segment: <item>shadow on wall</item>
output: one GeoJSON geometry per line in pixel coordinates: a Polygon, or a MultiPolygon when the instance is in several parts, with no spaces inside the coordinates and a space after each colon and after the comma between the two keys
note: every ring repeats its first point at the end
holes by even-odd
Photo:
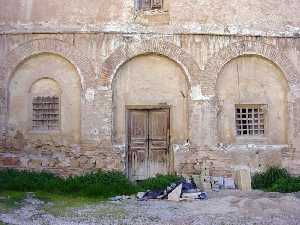
{"type": "Polygon", "coordinates": [[[218,126],[219,142],[227,144],[248,144],[252,143],[257,144],[286,144],[288,137],[287,129],[288,125],[288,107],[287,102],[288,84],[281,70],[270,61],[262,57],[254,55],[245,55],[234,59],[227,63],[223,68],[218,77],[217,84],[217,92],[219,108],[218,115],[218,126]]]}
{"type": "Polygon", "coordinates": [[[80,95],[81,89],[80,78],[74,66],[65,59],[57,55],[45,53],[28,58],[17,67],[10,81],[9,88],[9,139],[12,145],[17,145],[14,141],[15,134],[23,135],[29,145],[37,141],[49,141],[63,145],[79,143],[80,139],[80,95]]]}

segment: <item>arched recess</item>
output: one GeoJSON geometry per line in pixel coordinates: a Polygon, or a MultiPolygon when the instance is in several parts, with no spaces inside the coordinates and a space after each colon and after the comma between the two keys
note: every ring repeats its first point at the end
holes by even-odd
{"type": "Polygon", "coordinates": [[[131,179],[143,179],[158,173],[166,174],[174,171],[174,164],[175,152],[173,146],[185,143],[189,136],[189,126],[188,109],[190,101],[189,94],[189,83],[181,66],[169,58],[159,54],[144,54],[135,57],[127,61],[121,66],[114,77],[112,84],[113,104],[113,130],[112,134],[113,142],[116,146],[126,146],[126,153],[128,174],[131,179]]]}
{"type": "Polygon", "coordinates": [[[1,61],[0,68],[0,94],[1,98],[0,100],[1,106],[0,115],[0,119],[1,137],[2,143],[5,142],[6,136],[6,125],[8,113],[8,90],[9,84],[11,77],[14,73],[18,66],[27,59],[36,55],[44,53],[48,53],[58,55],[62,57],[68,61],[73,65],[77,72],[80,77],[81,87],[84,91],[87,84],[94,85],[96,77],[94,69],[90,61],[86,55],[82,52],[72,45],[60,40],[56,39],[37,39],[22,44],[18,46],[12,50],[0,60],[1,61]]]}
{"type": "MultiPolygon", "coordinates": [[[[243,55],[258,55],[263,57],[269,60],[278,66],[282,71],[285,77],[288,82],[289,88],[291,90],[299,91],[300,82],[298,73],[294,65],[285,54],[283,54],[281,50],[271,44],[267,44],[261,41],[241,41],[230,44],[219,51],[212,57],[209,60],[201,74],[201,83],[208,88],[203,89],[203,94],[210,95],[215,95],[215,91],[217,78],[219,74],[222,69],[227,63],[233,59],[243,55]]],[[[292,98],[291,93],[289,93],[289,98],[292,98]]]]}
{"type": "Polygon", "coordinates": [[[88,57],[82,52],[72,45],[60,40],[56,39],[37,39],[22,44],[18,46],[12,50],[6,55],[1,59],[0,72],[0,79],[4,85],[7,85],[9,81],[11,76],[18,65],[26,59],[34,55],[45,53],[50,53],[58,55],[64,58],[74,65],[77,71],[80,76],[82,88],[85,89],[87,84],[93,84],[96,78],[95,71],[88,57]]]}
{"type": "Polygon", "coordinates": [[[202,94],[203,85],[199,82],[200,78],[201,71],[196,61],[183,49],[169,42],[164,41],[160,39],[153,39],[151,40],[146,40],[135,42],[127,43],[119,47],[107,58],[103,64],[100,76],[99,83],[100,85],[110,89],[112,88],[112,84],[115,77],[121,67],[131,60],[137,57],[143,56],[152,55],[160,56],[176,63],[182,70],[187,84],[188,90],[186,98],[188,102],[187,111],[187,120],[190,128],[190,121],[189,116],[191,112],[192,108],[192,104],[191,100],[200,100],[207,99],[202,94]]]}
{"type": "Polygon", "coordinates": [[[198,65],[190,55],[181,48],[171,43],[163,41],[158,39],[152,40],[146,40],[138,42],[134,42],[123,45],[118,48],[113,52],[109,58],[107,58],[103,65],[100,76],[100,84],[109,88],[110,88],[115,75],[120,67],[125,63],[136,56],[150,54],[155,54],[162,55],[169,58],[177,63],[181,66],[185,73],[190,88],[199,87],[199,81],[200,69],[198,65]]]}
{"type": "Polygon", "coordinates": [[[183,143],[188,137],[188,121],[189,87],[184,72],[180,66],[175,62],[166,57],[155,54],[137,56],[126,62],[118,71],[113,81],[112,87],[113,95],[113,138],[115,143],[119,145],[124,143],[126,138],[125,123],[126,106],[138,106],[142,107],[165,105],[170,107],[170,131],[171,143],[183,143]]]}
{"type": "Polygon", "coordinates": [[[288,143],[288,83],[281,69],[269,60],[261,56],[260,55],[245,55],[234,58],[225,65],[220,72],[217,79],[216,91],[218,102],[218,113],[217,117],[218,125],[218,135],[220,143],[231,144],[262,144],[283,145],[288,143]]]}
{"type": "MultiPolygon", "coordinates": [[[[288,143],[293,143],[293,138],[295,130],[294,119],[294,115],[289,112],[294,112],[295,101],[300,92],[300,81],[298,72],[295,66],[283,52],[277,47],[273,45],[264,43],[264,42],[258,40],[254,41],[243,40],[230,44],[219,51],[212,57],[208,61],[203,71],[201,71],[200,81],[205,88],[201,88],[204,95],[215,96],[216,94],[216,89],[217,79],[222,69],[227,63],[236,58],[240,56],[247,55],[255,55],[260,56],[267,59],[276,65],[282,72],[288,84],[288,113],[289,111],[288,120],[288,143]]],[[[216,120],[212,121],[216,130],[217,130],[217,125],[216,120]]]]}
{"type": "Polygon", "coordinates": [[[80,120],[81,116],[81,85],[80,78],[75,67],[67,60],[59,55],[46,53],[41,53],[25,59],[21,64],[19,64],[12,75],[8,85],[8,110],[6,123],[8,123],[8,141],[13,142],[11,138],[17,133],[22,134],[27,140],[31,141],[37,138],[44,140],[52,139],[55,142],[69,144],[80,142],[81,130],[81,124],[80,120]],[[47,123],[46,126],[41,123],[47,123]]]}

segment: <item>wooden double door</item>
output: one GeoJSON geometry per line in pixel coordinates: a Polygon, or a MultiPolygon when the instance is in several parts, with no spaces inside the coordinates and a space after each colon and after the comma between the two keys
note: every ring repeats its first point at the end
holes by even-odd
{"type": "Polygon", "coordinates": [[[143,180],[158,174],[169,174],[170,154],[169,155],[170,126],[170,108],[164,108],[162,109],[132,109],[128,110],[128,135],[127,133],[128,141],[128,172],[130,180],[143,180]]]}

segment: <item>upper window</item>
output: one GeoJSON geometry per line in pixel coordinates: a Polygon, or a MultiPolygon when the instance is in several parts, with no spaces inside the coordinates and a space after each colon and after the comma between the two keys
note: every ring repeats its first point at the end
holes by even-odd
{"type": "Polygon", "coordinates": [[[261,136],[265,134],[265,105],[259,104],[261,105],[236,105],[236,127],[237,135],[240,136],[261,136]]]}
{"type": "Polygon", "coordinates": [[[60,104],[59,97],[53,96],[49,96],[47,97],[34,97],[32,101],[32,108],[33,112],[32,119],[32,128],[33,130],[42,131],[49,131],[58,130],[60,127],[60,104]]]}
{"type": "Polygon", "coordinates": [[[162,9],[163,7],[163,0],[138,0],[138,9],[143,10],[162,9]]]}

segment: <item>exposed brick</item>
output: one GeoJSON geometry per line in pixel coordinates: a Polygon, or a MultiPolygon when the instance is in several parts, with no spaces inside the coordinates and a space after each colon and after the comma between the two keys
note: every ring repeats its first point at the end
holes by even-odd
{"type": "MultiPolygon", "coordinates": [[[[82,79],[83,90],[87,87],[95,87],[95,101],[89,105],[82,100],[81,111],[81,141],[77,152],[71,146],[56,143],[38,144],[26,139],[14,157],[0,157],[1,167],[7,167],[24,168],[21,162],[28,162],[27,168],[44,168],[62,175],[75,174],[100,168],[105,169],[118,169],[123,171],[125,166],[126,154],[125,150],[115,150],[112,141],[112,129],[113,117],[112,92],[110,88],[116,72],[126,62],[136,56],[151,53],[166,56],[179,64],[186,73],[189,83],[189,87],[200,85],[203,95],[216,96],[216,84],[218,75],[226,63],[240,55],[249,54],[263,56],[276,64],[284,73],[291,87],[290,96],[295,95],[294,91],[299,83],[299,73],[295,67],[295,63],[287,56],[280,46],[275,44],[276,38],[240,37],[222,37],[210,35],[197,36],[201,45],[196,46],[191,40],[197,35],[188,35],[159,38],[146,34],[144,39],[141,34],[141,41],[119,42],[120,37],[116,34],[102,34],[107,37],[103,47],[91,48],[92,34],[85,34],[88,48],[84,49],[81,45],[75,47],[67,41],[58,40],[59,35],[45,34],[46,39],[36,35],[28,36],[24,35],[26,40],[24,44],[18,43],[10,46],[12,50],[8,53],[0,66],[1,88],[0,128],[4,135],[2,139],[8,141],[5,136],[8,129],[7,118],[8,100],[6,95],[8,82],[16,67],[23,61],[34,54],[48,52],[62,56],[71,62],[78,70],[82,79]],[[95,127],[99,133],[92,138],[90,132],[95,127]],[[101,72],[98,80],[96,78],[94,68],[101,72]],[[168,39],[173,41],[168,43],[168,39]],[[177,43],[180,47],[172,43],[177,43]]],[[[241,150],[234,153],[221,150],[216,147],[217,143],[216,121],[217,107],[214,97],[210,100],[204,101],[188,101],[189,136],[194,142],[184,154],[178,153],[174,156],[177,161],[175,167],[177,172],[191,175],[199,170],[197,162],[207,161],[212,176],[232,176],[233,167],[237,166],[231,161],[239,154],[245,154],[244,159],[249,161],[257,156],[254,151],[246,157],[247,151],[241,150]]],[[[300,126],[299,113],[300,109],[299,96],[296,96],[288,111],[290,116],[289,129],[293,136],[289,138],[291,143],[299,136],[300,126]]],[[[296,141],[293,147],[282,149],[282,158],[294,174],[299,173],[299,147],[296,141]]],[[[267,162],[268,154],[259,157],[258,161],[263,163],[267,162]]],[[[22,38],[13,36],[11,43],[14,39],[22,38]]],[[[257,162],[245,162],[253,165],[257,162]]],[[[1,149],[1,153],[9,150],[1,149]]],[[[76,36],[81,37],[83,33],[76,36]]]]}
{"type": "Polygon", "coordinates": [[[20,159],[16,157],[0,157],[0,161],[3,167],[4,166],[15,167],[20,166],[20,159]]]}
{"type": "Polygon", "coordinates": [[[198,77],[200,73],[199,67],[196,63],[191,56],[182,49],[180,47],[176,46],[171,43],[155,39],[150,41],[144,41],[137,43],[133,43],[127,44],[126,48],[129,49],[138,50],[134,52],[126,52],[130,54],[123,54],[123,50],[124,46],[117,48],[109,58],[108,57],[104,63],[104,66],[100,74],[100,78],[103,83],[111,85],[112,80],[115,75],[114,72],[116,72],[120,66],[132,58],[136,57],[138,55],[142,55],[146,53],[156,53],[161,54],[170,58],[181,65],[186,68],[188,79],[187,79],[190,83],[190,87],[198,83],[198,77]],[[111,70],[107,70],[108,65],[115,67],[111,70]]]}
{"type": "MultiPolygon", "coordinates": [[[[289,61],[288,57],[283,55],[283,53],[277,48],[275,46],[258,41],[252,42],[254,41],[244,41],[244,40],[229,45],[225,47],[218,52],[212,57],[210,58],[204,71],[202,71],[202,80],[209,80],[213,82],[212,87],[215,87],[216,82],[219,72],[228,61],[242,55],[251,54],[256,55],[260,55],[266,58],[275,63],[283,70],[287,80],[288,80],[290,86],[295,82],[300,82],[300,78],[296,76],[297,73],[293,63],[289,61]],[[224,56],[228,56],[225,58],[224,56]]],[[[209,90],[208,91],[213,94],[214,90],[209,90]]]]}

